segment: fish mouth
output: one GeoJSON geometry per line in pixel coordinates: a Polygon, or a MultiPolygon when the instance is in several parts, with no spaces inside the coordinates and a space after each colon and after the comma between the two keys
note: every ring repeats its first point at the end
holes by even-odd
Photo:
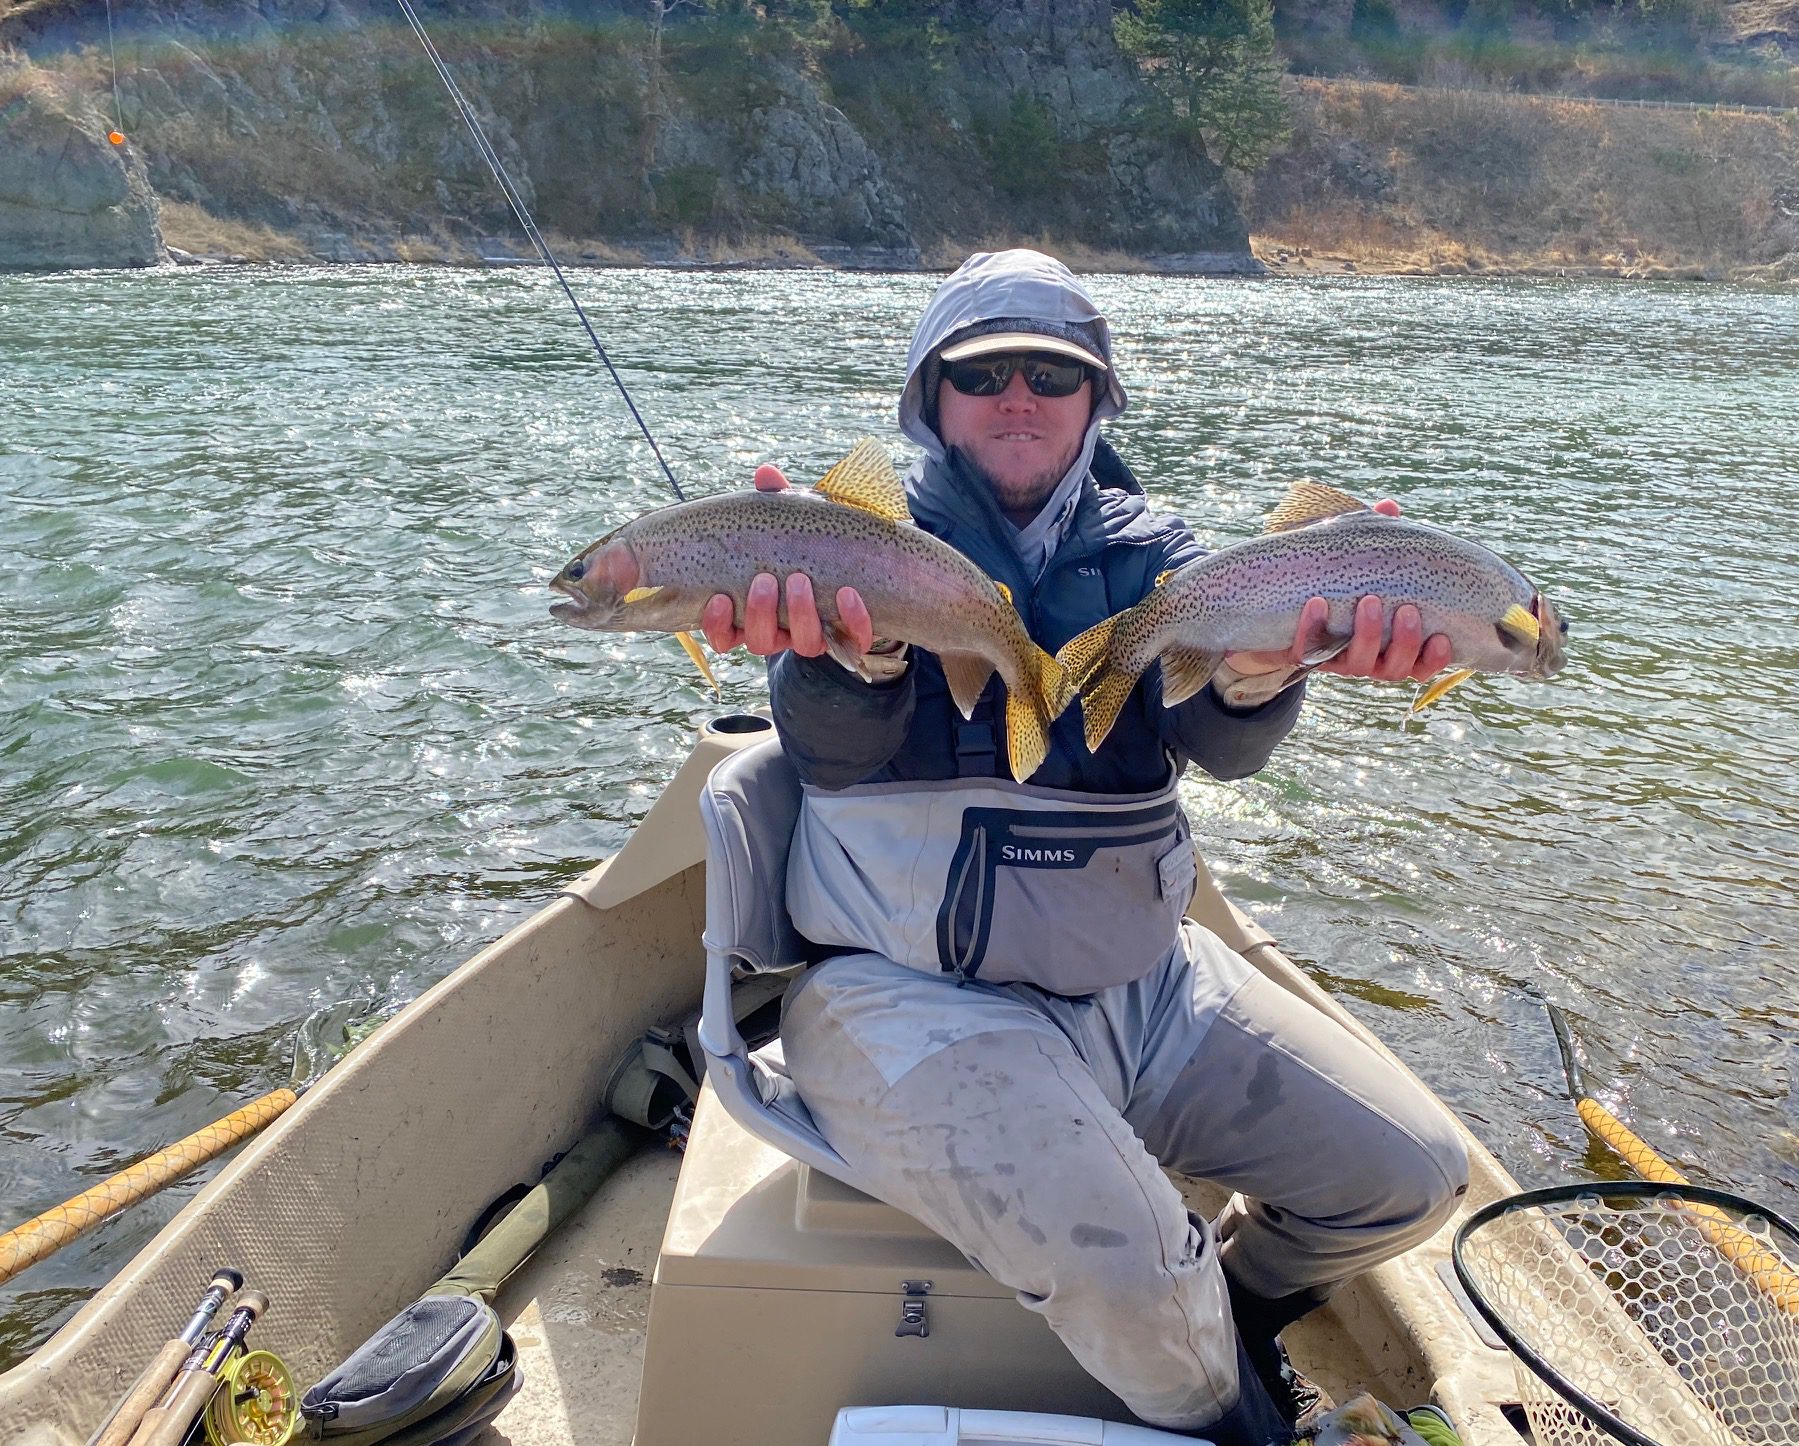
{"type": "Polygon", "coordinates": [[[1539,592],[1532,601],[1532,611],[1539,625],[1535,678],[1546,678],[1560,671],[1565,662],[1564,640],[1569,628],[1548,598],[1539,592]]]}
{"type": "Polygon", "coordinates": [[[552,602],[549,608],[550,615],[564,622],[579,626],[583,624],[592,610],[591,600],[575,585],[569,582],[559,574],[550,580],[548,585],[551,590],[562,595],[561,599],[552,602]]]}

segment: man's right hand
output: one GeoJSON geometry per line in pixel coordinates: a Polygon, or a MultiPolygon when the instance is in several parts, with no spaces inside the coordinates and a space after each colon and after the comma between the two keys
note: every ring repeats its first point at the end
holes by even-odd
{"type": "MultiPolygon", "coordinates": [[[[763,573],[754,577],[746,598],[742,628],[736,625],[734,601],[726,594],[715,594],[702,612],[702,629],[712,649],[722,654],[742,644],[757,655],[768,656],[790,649],[803,656],[818,656],[825,651],[824,626],[819,616],[810,579],[801,573],[790,574],[786,580],[787,628],[779,626],[781,584],[773,574],[763,573]]],[[[844,587],[837,591],[838,614],[859,653],[867,653],[873,645],[874,632],[867,608],[856,589],[844,587]]],[[[791,485],[781,471],[772,465],[762,465],[755,473],[754,483],[758,491],[777,492],[791,485]]]]}

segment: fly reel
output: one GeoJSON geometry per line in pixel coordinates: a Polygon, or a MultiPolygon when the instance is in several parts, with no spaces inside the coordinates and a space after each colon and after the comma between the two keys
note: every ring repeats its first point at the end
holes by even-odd
{"type": "Polygon", "coordinates": [[[204,1415],[205,1439],[212,1446],[286,1446],[294,1434],[299,1421],[299,1395],[288,1367],[273,1353],[257,1349],[237,1358],[228,1368],[204,1415]]]}

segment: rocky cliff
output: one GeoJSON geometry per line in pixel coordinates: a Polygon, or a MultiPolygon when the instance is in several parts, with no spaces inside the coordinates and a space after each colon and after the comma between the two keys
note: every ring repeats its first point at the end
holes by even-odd
{"type": "MultiPolygon", "coordinates": [[[[506,168],[544,226],[590,257],[761,254],[902,267],[980,242],[1032,238],[1153,258],[1160,266],[1254,270],[1244,223],[1215,164],[1145,120],[1142,80],[1113,44],[1109,0],[945,0],[844,8],[827,23],[783,24],[778,4],[726,17],[682,5],[659,23],[646,0],[562,6],[555,0],[452,0],[422,13],[506,168]]],[[[411,34],[374,0],[154,0],[119,17],[118,79],[128,144],[109,147],[97,102],[112,79],[104,45],[105,12],[83,0],[42,0],[6,13],[0,0],[0,39],[16,47],[38,93],[61,96],[60,109],[35,103],[27,148],[0,130],[0,203],[26,219],[0,223],[0,264],[137,264],[157,247],[151,191],[192,214],[288,237],[295,254],[338,259],[474,257],[524,246],[491,175],[411,34]]]]}
{"type": "Polygon", "coordinates": [[[152,266],[164,256],[155,203],[141,154],[108,141],[109,126],[92,103],[79,96],[72,105],[41,77],[16,68],[0,75],[0,263],[28,267],[152,266]]]}

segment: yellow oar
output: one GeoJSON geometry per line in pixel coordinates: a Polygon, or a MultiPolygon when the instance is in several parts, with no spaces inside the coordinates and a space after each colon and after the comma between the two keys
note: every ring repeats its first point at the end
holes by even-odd
{"type": "Polygon", "coordinates": [[[346,1001],[316,1010],[301,1023],[294,1037],[295,1054],[291,1085],[272,1091],[161,1150],[0,1237],[0,1285],[90,1231],[120,1211],[149,1197],[273,1122],[351,1048],[379,1026],[392,1010],[371,1012],[366,1002],[346,1001]]]}
{"type": "MultiPolygon", "coordinates": [[[[1572,1038],[1563,1014],[1554,1004],[1545,1002],[1561,1053],[1568,1088],[1585,1127],[1642,1178],[1659,1184],[1686,1185],[1693,1183],[1592,1097],[1575,1054],[1572,1038]]],[[[1745,1275],[1785,1311],[1799,1316],[1799,1274],[1781,1257],[1715,1207],[1688,1202],[1681,1207],[1693,1216],[1701,1233],[1745,1275]]]]}
{"type": "Polygon", "coordinates": [[[298,1090],[285,1087],[273,1091],[116,1174],[0,1237],[0,1285],[101,1224],[111,1216],[157,1192],[278,1118],[298,1097],[298,1090]]]}

